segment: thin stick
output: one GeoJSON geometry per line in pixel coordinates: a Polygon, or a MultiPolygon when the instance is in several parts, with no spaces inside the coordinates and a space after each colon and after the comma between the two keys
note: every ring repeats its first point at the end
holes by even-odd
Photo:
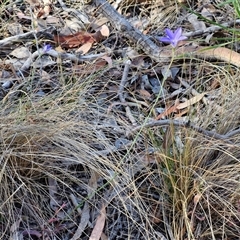
{"type": "MultiPolygon", "coordinates": [[[[184,82],[183,78],[179,77],[178,79],[179,79],[182,85],[186,88],[187,88],[191,89],[191,92],[194,96],[199,95],[199,92],[198,92],[191,86],[185,81],[184,82]]],[[[202,99],[205,105],[208,105],[209,101],[206,97],[202,97],[204,98],[202,99]]]]}
{"type": "Polygon", "coordinates": [[[224,23],[217,25],[209,27],[203,30],[199,30],[191,32],[190,32],[183,34],[184,36],[191,37],[200,35],[207,34],[211,33],[216,32],[224,28],[228,28],[234,26],[236,24],[240,24],[240,19],[237,19],[237,20],[229,22],[224,23]]]}
{"type": "Polygon", "coordinates": [[[47,28],[42,30],[40,30],[37,32],[36,30],[32,30],[32,31],[26,33],[20,34],[6,38],[2,40],[0,40],[0,47],[10,44],[13,44],[13,42],[20,41],[21,39],[25,39],[34,38],[34,35],[37,34],[37,35],[41,34],[45,32],[48,32],[53,28],[51,27],[47,28]]]}
{"type": "MultiPolygon", "coordinates": [[[[112,5],[105,0],[92,0],[93,3],[104,16],[109,19],[110,23],[120,32],[127,38],[134,43],[139,46],[139,49],[141,49],[150,57],[154,60],[161,63],[168,62],[172,59],[172,48],[159,47],[155,42],[150,39],[150,36],[145,35],[137,29],[118,12],[114,9],[112,5]]],[[[175,53],[176,53],[175,57],[184,55],[197,57],[198,58],[202,58],[215,59],[227,62],[240,68],[239,57],[239,53],[224,47],[219,47],[212,49],[205,50],[207,47],[190,45],[186,44],[176,49],[175,53]]]]}
{"type": "MultiPolygon", "coordinates": [[[[126,102],[124,94],[124,89],[127,82],[127,79],[131,63],[130,59],[129,61],[128,59],[125,64],[125,65],[121,81],[118,92],[119,100],[120,98],[121,103],[126,104],[126,102]]],[[[135,125],[137,124],[132,114],[131,113],[130,108],[128,105],[126,106],[125,107],[126,114],[129,119],[133,125],[135,125]]]]}
{"type": "Polygon", "coordinates": [[[203,134],[208,137],[220,140],[223,140],[230,144],[233,144],[233,142],[228,140],[229,136],[232,136],[240,132],[240,130],[236,130],[224,135],[219,134],[211,131],[205,130],[207,129],[202,128],[190,123],[191,122],[180,122],[176,120],[161,120],[157,121],[152,121],[144,125],[138,126],[134,128],[129,132],[128,131],[127,136],[130,136],[136,132],[137,132],[144,128],[157,127],[161,127],[173,125],[177,127],[183,127],[192,129],[199,133],[203,134]]]}
{"type": "Polygon", "coordinates": [[[39,49],[39,51],[35,51],[25,62],[21,68],[22,71],[25,71],[31,67],[35,59],[43,54],[53,56],[51,57],[59,58],[63,59],[70,60],[77,63],[87,61],[94,60],[101,57],[106,55],[106,53],[96,54],[81,56],[77,57],[76,55],[68,53],[62,53],[55,51],[57,50],[52,49],[44,53],[42,49],[39,49]]]}
{"type": "Polygon", "coordinates": [[[229,138],[234,136],[235,135],[240,133],[240,129],[236,129],[236,130],[231,131],[226,134],[225,133],[226,138],[229,138]]]}
{"type": "Polygon", "coordinates": [[[126,84],[129,71],[131,62],[130,60],[127,60],[125,64],[125,65],[121,81],[118,92],[118,95],[121,102],[124,103],[126,102],[125,99],[124,95],[123,97],[124,93],[123,95],[124,89],[126,84]]]}

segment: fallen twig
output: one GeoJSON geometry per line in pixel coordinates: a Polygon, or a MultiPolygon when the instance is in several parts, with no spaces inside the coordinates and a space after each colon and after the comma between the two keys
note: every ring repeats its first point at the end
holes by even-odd
{"type": "Polygon", "coordinates": [[[89,203],[86,201],[83,208],[81,216],[81,219],[79,224],[77,230],[73,236],[70,240],[76,240],[80,238],[88,223],[90,218],[89,209],[89,203]]]}
{"type": "MultiPolygon", "coordinates": [[[[184,82],[183,78],[179,77],[178,78],[183,86],[188,89],[191,89],[191,93],[195,96],[199,95],[200,93],[198,92],[191,86],[185,81],[184,82]]],[[[205,105],[208,105],[209,104],[209,100],[205,97],[202,98],[202,99],[205,105]]]]}
{"type": "Polygon", "coordinates": [[[192,37],[201,35],[206,34],[213,33],[218,31],[224,28],[228,28],[234,26],[236,24],[240,24],[240,19],[237,19],[237,20],[221,24],[222,25],[217,25],[211,26],[203,30],[199,30],[191,32],[186,33],[182,34],[187,37],[192,37]]]}
{"type": "Polygon", "coordinates": [[[76,17],[86,24],[89,23],[90,23],[87,16],[77,10],[73,8],[70,8],[66,7],[65,3],[61,0],[58,0],[58,1],[61,6],[63,10],[69,13],[73,13],[75,16],[76,17]]]}
{"type": "Polygon", "coordinates": [[[220,134],[204,129],[189,122],[191,121],[185,122],[181,122],[176,120],[172,120],[168,119],[169,120],[162,120],[154,121],[154,120],[150,122],[136,127],[132,129],[126,134],[127,136],[128,137],[132,135],[136,132],[140,131],[145,128],[156,127],[161,127],[173,125],[173,126],[180,127],[189,128],[195,130],[195,131],[204,135],[208,137],[213,138],[219,140],[223,140],[228,143],[231,144],[233,144],[233,142],[227,139],[230,137],[239,133],[240,133],[240,129],[235,130],[226,134],[220,134]]]}
{"type": "Polygon", "coordinates": [[[137,29],[135,28],[120,14],[105,0],[92,0],[93,4],[97,7],[99,12],[102,12],[105,17],[109,19],[109,20],[116,29],[135,44],[139,46],[138,48],[142,49],[147,55],[156,61],[162,63],[169,62],[170,59],[174,57],[186,55],[189,56],[193,56],[204,59],[206,58],[211,59],[217,59],[234,65],[240,68],[240,54],[230,49],[223,47],[212,48],[208,48],[200,46],[184,45],[180,47],[175,49],[174,56],[171,48],[160,47],[152,41],[150,36],[145,35],[137,29]]]}
{"type": "Polygon", "coordinates": [[[53,57],[68,60],[70,60],[77,63],[87,61],[93,60],[104,56],[107,54],[105,53],[88,55],[84,56],[77,56],[73,54],[66,53],[62,53],[58,52],[57,51],[52,49],[46,52],[44,52],[41,48],[39,51],[35,51],[25,62],[21,68],[21,71],[25,71],[29,69],[32,65],[35,59],[40,56],[44,54],[49,55],[53,57]]]}
{"type": "MultiPolygon", "coordinates": [[[[129,61],[128,59],[125,64],[125,65],[121,81],[118,92],[118,94],[120,101],[124,104],[126,104],[126,101],[124,95],[124,89],[126,84],[129,71],[131,63],[130,59],[129,61]]],[[[133,125],[136,125],[136,122],[134,118],[131,113],[130,109],[128,105],[125,106],[126,114],[130,120],[133,125]]]]}
{"type": "Polygon", "coordinates": [[[122,103],[125,103],[125,99],[124,94],[123,95],[124,89],[126,84],[129,71],[131,62],[132,61],[128,60],[125,63],[125,65],[121,81],[119,88],[118,93],[119,98],[122,103]]]}
{"type": "Polygon", "coordinates": [[[45,29],[44,29],[36,31],[37,30],[33,30],[29,32],[13,36],[6,38],[2,40],[0,40],[0,47],[2,47],[6,45],[10,45],[14,43],[14,42],[18,42],[22,39],[25,39],[34,38],[35,35],[41,35],[41,34],[49,32],[51,29],[52,31],[52,27],[50,27],[45,29]]]}
{"type": "Polygon", "coordinates": [[[234,136],[235,135],[240,133],[240,129],[236,129],[236,130],[231,131],[226,134],[225,133],[226,138],[229,138],[234,136]]]}
{"type": "Polygon", "coordinates": [[[168,58],[165,60],[169,60],[170,57],[171,59],[171,54],[170,56],[165,54],[163,56],[161,53],[163,50],[152,41],[149,36],[142,34],[139,30],[135,28],[119,13],[105,0],[92,0],[93,4],[97,7],[99,12],[102,12],[105,17],[107,17],[114,27],[119,31],[126,37],[128,38],[135,43],[137,43],[144,52],[151,57],[157,61],[159,61],[161,56],[161,58],[168,58]]]}
{"type": "Polygon", "coordinates": [[[108,107],[107,114],[109,114],[114,106],[120,105],[127,106],[134,106],[140,108],[140,105],[138,103],[126,102],[112,102],[114,103],[110,103],[112,104],[108,107]]]}

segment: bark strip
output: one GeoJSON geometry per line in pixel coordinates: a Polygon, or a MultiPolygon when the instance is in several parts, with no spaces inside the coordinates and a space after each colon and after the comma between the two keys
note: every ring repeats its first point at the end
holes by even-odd
{"type": "Polygon", "coordinates": [[[145,35],[135,28],[105,0],[93,0],[92,3],[96,6],[98,11],[102,13],[106,17],[107,17],[113,26],[126,37],[139,47],[143,52],[154,60],[158,62],[163,63],[169,62],[170,58],[184,57],[196,57],[204,59],[215,59],[229,63],[238,67],[240,67],[240,54],[230,49],[223,47],[209,48],[198,46],[193,44],[182,46],[173,50],[167,47],[160,47],[155,44],[149,37],[145,35]]]}
{"type": "Polygon", "coordinates": [[[93,0],[93,4],[97,7],[99,12],[101,12],[104,16],[108,18],[112,25],[126,37],[130,39],[132,42],[136,43],[138,47],[142,49],[146,54],[155,60],[159,62],[160,58],[168,58],[165,60],[169,60],[169,55],[164,54],[160,54],[163,52],[163,49],[158,46],[147,36],[143,34],[137,29],[132,26],[127,20],[112,7],[107,1],[103,0],[93,0]]]}

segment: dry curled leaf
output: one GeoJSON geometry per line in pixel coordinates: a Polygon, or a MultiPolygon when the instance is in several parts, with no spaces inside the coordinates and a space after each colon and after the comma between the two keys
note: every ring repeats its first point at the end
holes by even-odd
{"type": "Polygon", "coordinates": [[[196,194],[194,197],[194,205],[198,205],[197,204],[199,201],[202,195],[200,194],[196,194]]]}
{"type": "Polygon", "coordinates": [[[175,108],[179,110],[182,109],[186,108],[198,102],[205,96],[206,92],[204,93],[200,93],[202,94],[197,95],[183,103],[181,103],[175,108]]]}
{"type": "Polygon", "coordinates": [[[15,49],[9,54],[19,59],[21,59],[28,58],[30,55],[29,49],[25,47],[19,47],[15,49]]]}
{"type": "Polygon", "coordinates": [[[76,50],[76,52],[78,52],[82,54],[83,55],[87,53],[91,48],[93,44],[94,43],[90,41],[88,42],[87,42],[81,46],[81,47],[76,50]]]}
{"type": "Polygon", "coordinates": [[[112,61],[110,57],[106,57],[106,56],[99,59],[98,59],[93,63],[77,65],[73,66],[72,69],[74,72],[74,73],[79,75],[92,74],[100,70],[106,66],[107,63],[110,69],[112,66],[112,61]]]}
{"type": "Polygon", "coordinates": [[[110,33],[110,32],[108,27],[106,26],[108,25],[103,25],[100,29],[101,34],[103,35],[101,36],[108,37],[110,33]]]}
{"type": "Polygon", "coordinates": [[[138,92],[140,96],[144,99],[148,100],[151,99],[152,95],[146,90],[144,89],[140,89],[135,91],[138,92]]]}
{"type": "Polygon", "coordinates": [[[78,47],[85,44],[87,45],[82,49],[80,49],[84,51],[82,52],[87,52],[87,48],[91,47],[94,42],[100,42],[103,38],[108,36],[109,35],[109,31],[106,25],[103,25],[98,31],[94,33],[90,33],[82,31],[80,31],[74,34],[66,35],[62,35],[54,34],[54,41],[59,45],[61,45],[61,47],[69,48],[73,48],[78,47]]]}
{"type": "Polygon", "coordinates": [[[24,1],[30,4],[30,6],[35,7],[39,7],[41,5],[41,1],[37,0],[26,0],[24,1]]]}
{"type": "Polygon", "coordinates": [[[92,240],[99,240],[101,236],[105,223],[106,217],[106,209],[104,205],[103,204],[101,211],[101,212],[96,221],[96,223],[91,234],[91,235],[89,239],[92,240]]]}
{"type": "Polygon", "coordinates": [[[54,41],[59,45],[62,47],[69,48],[74,48],[84,44],[88,42],[92,43],[96,41],[95,40],[91,33],[84,32],[81,31],[71,35],[54,35],[54,41]]]}
{"type": "Polygon", "coordinates": [[[177,112],[178,108],[177,110],[177,105],[174,105],[170,107],[165,109],[165,111],[159,114],[156,118],[156,120],[159,120],[168,116],[172,113],[173,113],[177,112]]]}

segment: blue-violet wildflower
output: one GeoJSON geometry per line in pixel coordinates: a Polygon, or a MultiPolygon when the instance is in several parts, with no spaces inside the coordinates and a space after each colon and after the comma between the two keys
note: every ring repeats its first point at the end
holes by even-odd
{"type": "Polygon", "coordinates": [[[187,38],[187,37],[182,35],[182,28],[180,27],[178,28],[174,31],[170,30],[169,28],[165,29],[166,36],[164,37],[157,38],[162,42],[165,43],[167,43],[171,44],[174,48],[177,47],[178,43],[183,40],[186,40],[187,38]]]}
{"type": "Polygon", "coordinates": [[[51,50],[52,48],[50,44],[44,44],[43,49],[44,54],[45,53],[51,50]]]}

